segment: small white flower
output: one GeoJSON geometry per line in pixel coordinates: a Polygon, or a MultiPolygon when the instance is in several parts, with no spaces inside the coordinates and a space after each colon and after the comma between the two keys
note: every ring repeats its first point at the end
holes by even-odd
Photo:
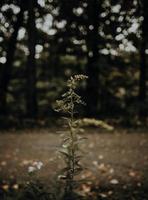
{"type": "Polygon", "coordinates": [[[36,169],[34,166],[29,166],[28,168],[28,172],[31,173],[37,170],[36,169]]]}
{"type": "Polygon", "coordinates": [[[38,162],[36,162],[36,167],[39,171],[43,166],[43,163],[40,161],[38,162]]]}
{"type": "Polygon", "coordinates": [[[42,168],[43,164],[41,161],[36,161],[31,164],[33,165],[28,167],[28,172],[31,173],[35,171],[40,170],[42,168]]]}

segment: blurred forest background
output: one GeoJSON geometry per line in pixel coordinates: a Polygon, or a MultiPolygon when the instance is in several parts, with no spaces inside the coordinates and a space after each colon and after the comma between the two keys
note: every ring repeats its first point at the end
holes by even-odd
{"type": "Polygon", "coordinates": [[[125,125],[138,124],[142,121],[146,122],[148,115],[148,101],[147,97],[148,77],[147,71],[148,53],[148,0],[24,0],[1,0],[0,3],[0,112],[1,126],[8,121],[14,122],[26,119],[33,119],[38,120],[42,123],[45,118],[49,120],[56,116],[53,108],[56,99],[58,99],[65,89],[65,82],[71,75],[78,74],[87,74],[89,78],[86,83],[82,85],[79,92],[83,96],[87,104],[80,114],[83,116],[114,120],[125,125]]]}

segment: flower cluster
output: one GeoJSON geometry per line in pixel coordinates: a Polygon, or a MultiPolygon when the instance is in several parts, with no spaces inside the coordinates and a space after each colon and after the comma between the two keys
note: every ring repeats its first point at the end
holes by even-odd
{"type": "Polygon", "coordinates": [[[40,161],[35,161],[37,162],[33,162],[32,166],[29,166],[28,168],[28,172],[31,173],[35,172],[35,171],[39,170],[43,167],[43,163],[40,161]]]}
{"type": "Polygon", "coordinates": [[[61,100],[57,100],[56,102],[56,106],[55,110],[58,112],[61,111],[65,113],[69,113],[69,114],[73,112],[74,104],[84,104],[82,105],[86,104],[81,100],[81,96],[78,95],[75,91],[75,89],[77,89],[79,82],[80,81],[87,79],[88,77],[84,75],[76,75],[72,77],[70,77],[70,78],[67,82],[67,87],[69,88],[67,92],[62,95],[62,99],[61,100]]]}
{"type": "Polygon", "coordinates": [[[81,75],[76,75],[72,77],[71,76],[67,83],[67,85],[69,88],[76,89],[77,86],[79,81],[85,80],[89,77],[85,75],[83,75],[79,74],[81,75]]]}

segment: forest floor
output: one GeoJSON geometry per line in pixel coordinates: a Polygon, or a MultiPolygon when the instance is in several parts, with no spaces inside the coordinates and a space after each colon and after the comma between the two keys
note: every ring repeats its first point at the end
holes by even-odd
{"type": "MultiPolygon", "coordinates": [[[[84,141],[83,148],[85,152],[83,162],[82,162],[86,168],[80,176],[81,179],[86,179],[86,182],[82,184],[78,191],[85,195],[89,195],[91,200],[92,199],[91,195],[96,196],[97,199],[130,200],[148,200],[148,131],[141,132],[136,130],[128,131],[123,129],[109,133],[101,132],[97,129],[87,129],[85,136],[89,139],[84,141]]],[[[13,130],[0,133],[0,196],[4,192],[6,192],[10,189],[19,190],[20,185],[30,179],[28,172],[28,167],[31,166],[34,161],[39,161],[43,162],[43,166],[41,170],[36,173],[35,178],[39,179],[47,183],[54,179],[55,175],[59,172],[63,165],[57,153],[57,147],[59,146],[61,139],[59,134],[56,129],[43,129],[35,130],[31,130],[17,131],[13,130]]]]}

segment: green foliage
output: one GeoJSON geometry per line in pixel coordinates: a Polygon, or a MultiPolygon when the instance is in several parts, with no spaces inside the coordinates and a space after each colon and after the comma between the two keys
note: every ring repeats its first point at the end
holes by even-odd
{"type": "Polygon", "coordinates": [[[45,200],[52,200],[54,199],[52,194],[51,194],[46,186],[42,183],[38,181],[32,181],[26,185],[22,191],[22,192],[19,198],[17,199],[20,200],[38,200],[36,199],[45,200]]]}
{"type": "Polygon", "coordinates": [[[81,75],[76,75],[72,77],[67,81],[67,83],[68,91],[62,95],[62,99],[57,101],[57,106],[55,110],[58,112],[62,112],[67,114],[70,116],[66,118],[66,119],[68,127],[68,131],[66,131],[65,136],[62,142],[62,144],[59,150],[64,160],[65,164],[65,168],[63,170],[62,168],[62,173],[59,177],[60,180],[65,180],[65,189],[64,196],[65,200],[68,197],[72,196],[74,187],[77,182],[74,177],[79,174],[83,169],[83,168],[80,163],[82,157],[82,153],[80,147],[80,142],[84,139],[86,139],[84,137],[80,137],[79,134],[82,130],[79,128],[78,124],[78,120],[74,120],[74,115],[76,112],[74,107],[78,104],[84,104],[84,103],[81,98],[76,92],[77,87],[79,86],[79,82],[84,80],[87,79],[87,76],[81,75]]]}

